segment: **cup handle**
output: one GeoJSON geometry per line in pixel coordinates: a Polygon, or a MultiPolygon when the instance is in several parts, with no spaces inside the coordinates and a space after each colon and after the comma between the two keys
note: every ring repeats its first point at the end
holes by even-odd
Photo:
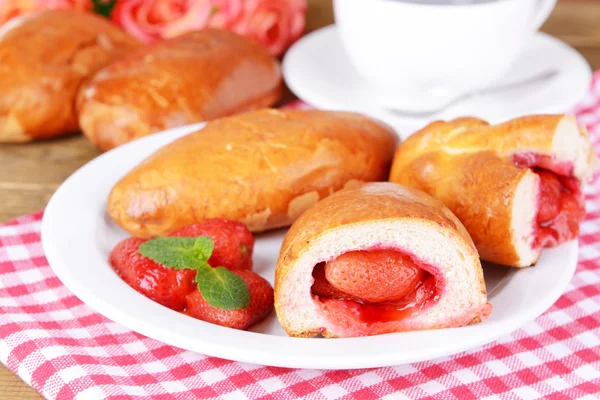
{"type": "Polygon", "coordinates": [[[547,19],[553,10],[556,4],[557,0],[538,0],[537,4],[532,20],[532,30],[535,31],[539,30],[539,29],[547,19]]]}

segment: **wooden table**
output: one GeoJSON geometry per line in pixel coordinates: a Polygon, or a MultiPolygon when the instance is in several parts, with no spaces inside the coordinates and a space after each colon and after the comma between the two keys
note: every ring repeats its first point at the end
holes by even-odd
{"type": "MultiPolygon", "coordinates": [[[[75,170],[99,154],[86,139],[80,136],[75,136],[67,138],[23,145],[0,145],[0,222],[6,221],[17,216],[42,209],[58,186],[75,170]]],[[[563,40],[577,48],[586,58],[594,70],[600,68],[600,4],[594,0],[561,0],[549,20],[544,26],[543,30],[563,40]]],[[[0,364],[0,399],[13,400],[42,398],[39,394],[30,388],[11,372],[0,364]]],[[[332,23],[333,19],[330,0],[309,0],[308,31],[332,23]]]]}

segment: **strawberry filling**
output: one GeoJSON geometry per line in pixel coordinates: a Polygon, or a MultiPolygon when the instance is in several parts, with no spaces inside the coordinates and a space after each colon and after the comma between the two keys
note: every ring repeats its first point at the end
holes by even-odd
{"type": "Polygon", "coordinates": [[[513,161],[517,167],[531,168],[540,178],[541,182],[539,202],[539,207],[536,220],[536,236],[534,242],[534,247],[553,247],[577,237],[579,233],[579,226],[585,215],[584,199],[580,186],[580,181],[573,177],[573,164],[566,162],[559,162],[551,157],[532,153],[514,154],[513,161]]]}
{"type": "Polygon", "coordinates": [[[534,172],[540,177],[541,185],[537,222],[536,237],[534,247],[552,247],[573,239],[577,237],[579,232],[579,226],[585,215],[583,197],[577,179],[558,175],[550,171],[535,168],[534,172]]]}
{"type": "Polygon", "coordinates": [[[330,320],[334,320],[341,325],[352,325],[353,321],[364,323],[383,323],[401,320],[416,313],[437,300],[436,278],[426,270],[431,269],[401,251],[386,249],[356,251],[345,253],[326,263],[320,263],[313,270],[314,282],[311,289],[313,297],[318,301],[330,320]]]}

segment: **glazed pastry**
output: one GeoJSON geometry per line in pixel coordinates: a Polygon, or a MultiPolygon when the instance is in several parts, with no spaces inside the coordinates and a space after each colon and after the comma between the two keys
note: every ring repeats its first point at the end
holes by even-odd
{"type": "Polygon", "coordinates": [[[311,337],[320,334],[327,337],[356,337],[394,332],[462,326],[478,322],[490,312],[481,265],[474,245],[463,225],[443,204],[425,193],[389,182],[367,183],[335,193],[304,213],[290,228],[283,243],[276,269],[275,292],[275,304],[278,320],[290,336],[311,337]]]}
{"type": "Polygon", "coordinates": [[[74,111],[74,104],[77,92],[83,80],[125,52],[138,46],[138,42],[106,19],[92,14],[66,10],[55,10],[29,14],[13,19],[0,29],[0,142],[25,142],[78,132],[77,118],[74,111]]]}
{"type": "Polygon", "coordinates": [[[111,191],[107,206],[109,214],[121,227],[138,237],[149,237],[166,234],[180,227],[209,218],[219,217],[243,222],[254,232],[288,226],[304,211],[321,199],[342,188],[360,181],[386,180],[393,154],[398,140],[396,134],[385,125],[358,114],[339,112],[263,109],[212,121],[203,129],[179,139],[157,151],[118,182],[111,191]]]}
{"type": "Polygon", "coordinates": [[[558,115],[541,115],[520,118],[494,126],[476,118],[462,118],[447,122],[434,122],[410,137],[397,150],[389,180],[427,192],[442,201],[462,222],[471,236],[482,259],[495,263],[518,267],[534,265],[544,247],[552,247],[577,237],[585,211],[582,186],[592,175],[597,160],[584,127],[579,127],[574,117],[558,115]]]}
{"type": "Polygon", "coordinates": [[[101,149],[107,150],[129,141],[158,131],[272,105],[277,101],[280,95],[282,83],[279,62],[258,44],[251,40],[227,31],[205,30],[189,33],[142,48],[104,69],[94,76],[81,91],[78,100],[81,126],[85,135],[101,149]]]}

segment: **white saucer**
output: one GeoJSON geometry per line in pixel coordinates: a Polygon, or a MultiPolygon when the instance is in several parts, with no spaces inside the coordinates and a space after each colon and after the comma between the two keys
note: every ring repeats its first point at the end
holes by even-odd
{"type": "Polygon", "coordinates": [[[536,33],[522,55],[503,78],[495,82],[494,86],[519,82],[550,71],[557,72],[553,77],[504,91],[470,98],[439,113],[425,118],[409,117],[395,113],[378,105],[375,101],[368,85],[351,64],[343,48],[335,24],[311,33],[294,44],[288,51],[283,61],[283,75],[288,86],[300,99],[317,108],[360,112],[381,120],[391,125],[404,137],[434,120],[454,118],[467,115],[478,117],[494,123],[529,114],[569,112],[589,90],[592,72],[585,59],[575,50],[561,41],[543,33],[536,33]]]}

